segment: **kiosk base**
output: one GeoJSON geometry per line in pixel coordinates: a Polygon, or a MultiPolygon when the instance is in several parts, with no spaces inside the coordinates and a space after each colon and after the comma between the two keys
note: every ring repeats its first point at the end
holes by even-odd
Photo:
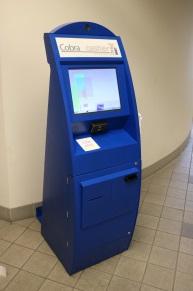
{"type": "Polygon", "coordinates": [[[66,258],[66,254],[64,257],[64,251],[66,249],[64,245],[59,241],[53,241],[53,237],[49,237],[49,230],[47,234],[46,229],[42,230],[42,234],[51,248],[55,253],[59,259],[62,264],[63,264],[67,272],[71,275],[86,268],[96,264],[111,257],[119,254],[127,250],[129,247],[131,240],[131,236],[129,235],[125,237],[120,238],[113,241],[110,241],[103,244],[99,244],[93,248],[92,246],[89,247],[82,250],[81,245],[80,248],[79,253],[78,253],[74,256],[73,261],[67,261],[66,258]]]}

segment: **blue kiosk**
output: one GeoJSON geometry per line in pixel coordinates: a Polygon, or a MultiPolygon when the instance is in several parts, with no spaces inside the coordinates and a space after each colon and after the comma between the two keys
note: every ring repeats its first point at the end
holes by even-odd
{"type": "Polygon", "coordinates": [[[89,22],[76,22],[59,27],[49,33],[45,33],[45,44],[48,62],[51,70],[50,78],[45,161],[43,201],[42,234],[69,274],[71,274],[126,250],[129,246],[135,225],[139,202],[141,181],[141,165],[140,136],[137,110],[133,86],[127,59],[121,39],[108,29],[98,24],[89,22]]]}

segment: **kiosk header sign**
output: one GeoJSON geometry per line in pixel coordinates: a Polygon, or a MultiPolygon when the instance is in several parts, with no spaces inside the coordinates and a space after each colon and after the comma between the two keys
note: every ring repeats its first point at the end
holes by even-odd
{"type": "Polygon", "coordinates": [[[113,39],[101,39],[79,38],[72,38],[56,37],[55,39],[56,41],[60,57],[99,57],[122,58],[121,54],[117,40],[113,39]]]}

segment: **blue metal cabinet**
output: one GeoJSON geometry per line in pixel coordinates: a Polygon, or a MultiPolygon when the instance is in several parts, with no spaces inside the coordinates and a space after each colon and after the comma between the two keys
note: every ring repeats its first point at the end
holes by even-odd
{"type": "Polygon", "coordinates": [[[123,251],[127,249],[130,243],[134,230],[138,208],[141,182],[141,164],[140,137],[136,101],[129,68],[125,52],[120,38],[106,28],[98,24],[86,22],[78,22],[62,26],[45,35],[45,44],[48,62],[50,66],[50,80],[45,157],[43,198],[43,213],[41,231],[45,239],[56,254],[70,275],[71,274],[123,251]],[[86,137],[86,142],[91,139],[97,147],[89,150],[80,144],[86,137]]]}

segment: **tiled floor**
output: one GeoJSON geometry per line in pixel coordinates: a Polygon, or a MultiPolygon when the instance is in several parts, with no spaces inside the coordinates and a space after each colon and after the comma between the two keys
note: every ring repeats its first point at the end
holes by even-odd
{"type": "Polygon", "coordinates": [[[112,291],[155,291],[163,290],[186,291],[193,291],[193,158],[193,137],[191,137],[188,145],[181,155],[166,167],[158,171],[154,175],[143,181],[140,208],[135,231],[131,245],[129,250],[112,258],[76,274],[72,276],[68,275],[48,246],[43,239],[40,233],[40,225],[34,218],[28,219],[10,224],[4,221],[0,220],[0,264],[7,267],[8,275],[6,279],[0,278],[0,290],[13,291],[34,291],[38,290],[43,291],[101,291],[105,290],[112,291]]]}

